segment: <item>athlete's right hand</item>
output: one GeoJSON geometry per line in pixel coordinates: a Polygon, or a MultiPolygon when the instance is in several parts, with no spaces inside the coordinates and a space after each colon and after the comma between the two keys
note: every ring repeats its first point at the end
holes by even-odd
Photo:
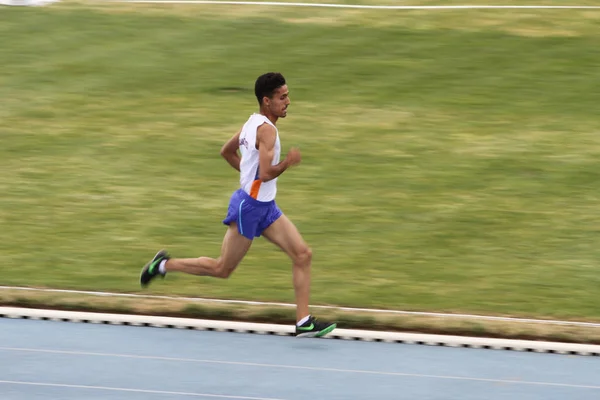
{"type": "Polygon", "coordinates": [[[301,161],[301,156],[300,152],[298,148],[291,148],[287,154],[286,158],[290,166],[292,166],[300,163],[301,161]]]}

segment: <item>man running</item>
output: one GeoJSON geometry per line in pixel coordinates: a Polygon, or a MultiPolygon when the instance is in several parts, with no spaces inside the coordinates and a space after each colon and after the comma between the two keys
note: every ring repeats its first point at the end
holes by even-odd
{"type": "Polygon", "coordinates": [[[207,257],[191,258],[172,258],[165,250],[161,250],[143,267],[140,278],[141,285],[145,287],[157,276],[165,276],[167,272],[182,272],[195,275],[219,278],[228,278],[246,255],[254,239],[262,235],[283,250],[290,258],[293,264],[293,280],[296,302],[296,337],[318,337],[328,334],[336,328],[336,324],[316,320],[309,312],[310,276],[312,253],[295,226],[279,208],[275,201],[278,177],[289,168],[300,163],[301,157],[299,150],[293,147],[287,154],[284,160],[280,161],[281,144],[276,124],[279,118],[285,118],[290,101],[288,87],[282,74],[270,72],[258,77],[255,83],[255,92],[259,105],[259,113],[253,113],[240,130],[221,148],[221,154],[230,165],[240,173],[240,188],[234,192],[230,199],[227,215],[223,222],[228,227],[223,242],[220,256],[216,259],[207,257]]]}

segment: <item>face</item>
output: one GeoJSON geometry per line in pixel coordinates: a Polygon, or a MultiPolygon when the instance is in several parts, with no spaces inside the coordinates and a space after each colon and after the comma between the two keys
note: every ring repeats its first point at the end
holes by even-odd
{"type": "Polygon", "coordinates": [[[276,90],[273,94],[272,98],[265,98],[265,104],[268,108],[270,113],[279,118],[285,118],[287,114],[287,108],[290,104],[289,91],[287,85],[284,85],[276,90]]]}

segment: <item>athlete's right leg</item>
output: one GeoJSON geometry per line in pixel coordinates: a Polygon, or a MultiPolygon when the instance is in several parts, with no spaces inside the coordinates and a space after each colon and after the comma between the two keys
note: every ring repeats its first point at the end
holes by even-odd
{"type": "Polygon", "coordinates": [[[168,260],[165,265],[165,272],[180,272],[203,276],[208,276],[220,278],[228,278],[237,267],[244,257],[252,244],[251,240],[241,235],[238,231],[235,223],[231,223],[225,235],[221,250],[221,255],[216,259],[207,257],[191,258],[173,258],[168,260]]]}
{"type": "Polygon", "coordinates": [[[232,222],[229,226],[223,240],[220,256],[216,259],[208,257],[190,258],[170,258],[165,251],[161,251],[143,268],[141,276],[141,285],[146,286],[155,277],[160,275],[163,276],[168,272],[180,272],[202,276],[209,276],[219,278],[228,278],[237,267],[248,251],[253,241],[239,234],[236,223],[232,222]]]}

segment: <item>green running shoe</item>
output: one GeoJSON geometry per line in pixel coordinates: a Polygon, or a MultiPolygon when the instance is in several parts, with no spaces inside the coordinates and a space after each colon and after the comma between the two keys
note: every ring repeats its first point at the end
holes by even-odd
{"type": "Polygon", "coordinates": [[[296,325],[296,337],[321,337],[326,335],[331,332],[337,327],[336,323],[322,322],[311,316],[305,323],[300,326],[296,325]]]}
{"type": "Polygon", "coordinates": [[[147,263],[143,268],[141,272],[140,279],[140,283],[142,287],[146,287],[155,277],[160,276],[164,278],[165,274],[159,272],[159,266],[162,261],[170,259],[170,257],[165,250],[160,250],[154,257],[154,258],[147,263]]]}

